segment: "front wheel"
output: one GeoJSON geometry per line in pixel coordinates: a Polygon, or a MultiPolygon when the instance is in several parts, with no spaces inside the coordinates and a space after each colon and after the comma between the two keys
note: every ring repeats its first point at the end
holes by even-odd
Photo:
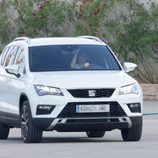
{"type": "Polygon", "coordinates": [[[141,137],[142,133],[142,126],[143,122],[142,119],[141,119],[138,124],[135,125],[130,128],[126,129],[122,129],[121,131],[122,137],[124,141],[139,141],[141,137]]]}
{"type": "Polygon", "coordinates": [[[42,139],[42,135],[43,131],[36,127],[33,122],[31,114],[30,106],[28,101],[24,101],[23,105],[22,106],[20,115],[21,119],[21,132],[23,140],[26,143],[39,143],[42,139]]]}
{"type": "Polygon", "coordinates": [[[89,138],[102,137],[105,135],[105,131],[87,131],[86,133],[89,138]]]}

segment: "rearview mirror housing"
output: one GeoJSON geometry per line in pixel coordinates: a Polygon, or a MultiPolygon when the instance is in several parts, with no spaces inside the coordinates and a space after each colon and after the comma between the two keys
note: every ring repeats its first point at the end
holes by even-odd
{"type": "Polygon", "coordinates": [[[7,73],[14,75],[18,78],[20,77],[19,70],[19,65],[8,65],[5,69],[7,73]]]}
{"type": "Polygon", "coordinates": [[[125,62],[123,65],[123,67],[126,73],[133,71],[134,71],[137,66],[138,65],[130,62],[125,62]]]}

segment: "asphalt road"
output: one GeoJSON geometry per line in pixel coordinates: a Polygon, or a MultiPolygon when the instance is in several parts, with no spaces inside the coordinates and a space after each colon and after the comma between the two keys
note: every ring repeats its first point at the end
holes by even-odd
{"type": "Polygon", "coordinates": [[[45,132],[43,140],[40,144],[24,144],[21,139],[20,129],[12,129],[9,136],[8,140],[0,140],[0,158],[59,158],[142,158],[140,157],[147,158],[158,158],[158,102],[149,101],[145,102],[144,111],[145,115],[144,116],[144,120],[143,133],[141,141],[137,142],[123,142],[121,136],[120,131],[116,130],[109,132],[107,132],[103,138],[91,139],[86,137],[85,133],[65,133],[49,132],[45,132]]]}

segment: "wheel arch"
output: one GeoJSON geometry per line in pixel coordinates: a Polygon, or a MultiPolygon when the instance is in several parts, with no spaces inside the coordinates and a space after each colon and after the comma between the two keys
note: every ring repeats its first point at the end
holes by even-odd
{"type": "Polygon", "coordinates": [[[21,93],[19,101],[19,113],[20,115],[22,105],[24,101],[28,100],[29,102],[29,100],[26,94],[25,93],[21,93]]]}

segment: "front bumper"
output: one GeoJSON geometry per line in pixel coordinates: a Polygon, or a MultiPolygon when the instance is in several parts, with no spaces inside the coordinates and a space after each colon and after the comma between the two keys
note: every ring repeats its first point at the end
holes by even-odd
{"type": "Polygon", "coordinates": [[[130,128],[131,127],[142,119],[143,103],[142,98],[143,100],[142,93],[135,95],[136,94],[122,95],[118,96],[117,93],[118,95],[117,89],[111,97],[104,98],[76,98],[72,96],[66,91],[64,92],[65,96],[64,97],[56,96],[49,96],[37,97],[37,99],[30,100],[32,115],[34,122],[37,126],[44,130],[70,131],[89,131],[104,130],[106,131],[116,129],[130,128]],[[89,104],[87,105],[109,104],[110,106],[110,112],[106,113],[77,113],[76,110],[76,104],[85,105],[89,104]],[[37,106],[40,105],[50,105],[54,106],[54,107],[53,111],[49,114],[45,115],[37,115],[37,106]],[[128,106],[129,104],[133,104],[136,103],[140,104],[140,111],[138,112],[132,112],[128,106]]]}
{"type": "MultiPolygon", "coordinates": [[[[104,98],[106,97],[100,98],[76,98],[72,96],[66,91],[65,94],[66,92],[65,96],[53,96],[49,95],[40,97],[36,95],[34,95],[29,97],[28,96],[31,107],[32,117],[35,118],[42,118],[40,117],[47,118],[57,118],[63,110],[67,105],[72,103],[81,104],[87,104],[91,105],[95,104],[110,103],[117,102],[122,109],[125,114],[130,117],[134,116],[138,116],[142,115],[143,109],[143,100],[142,93],[141,93],[138,95],[133,94],[125,95],[117,95],[117,89],[111,97],[104,98]],[[42,115],[41,115],[37,113],[37,109],[38,105],[43,105],[54,106],[54,107],[53,111],[48,114],[42,115]],[[141,107],[139,108],[141,109],[139,113],[134,112],[134,113],[129,109],[128,104],[132,104],[133,103],[139,103],[141,107]]],[[[68,117],[70,116],[65,116],[68,117]]]]}
{"type": "Polygon", "coordinates": [[[39,127],[40,129],[48,131],[55,130],[61,132],[71,132],[75,131],[75,132],[94,131],[110,131],[114,129],[118,129],[131,128],[131,127],[136,125],[137,124],[142,120],[142,116],[138,116],[136,117],[111,117],[85,118],[53,118],[34,118],[33,120],[35,125],[39,127]]]}

